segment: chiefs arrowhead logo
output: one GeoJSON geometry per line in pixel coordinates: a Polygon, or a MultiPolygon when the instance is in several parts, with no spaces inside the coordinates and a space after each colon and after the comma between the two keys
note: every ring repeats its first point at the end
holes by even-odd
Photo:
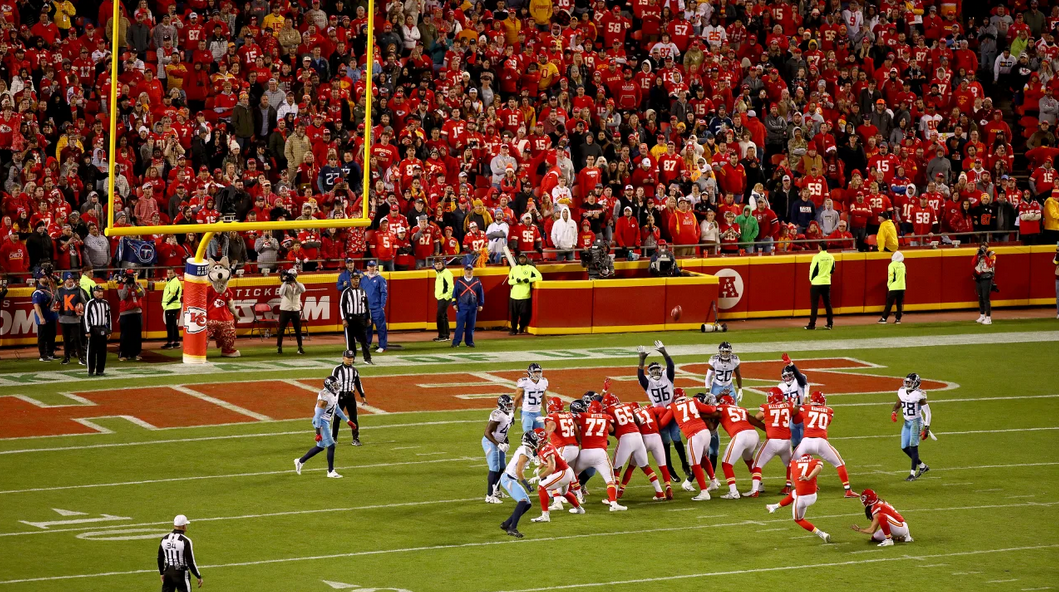
{"type": "Polygon", "coordinates": [[[205,309],[200,307],[188,306],[184,313],[184,328],[187,335],[200,333],[206,329],[207,317],[205,309]]]}

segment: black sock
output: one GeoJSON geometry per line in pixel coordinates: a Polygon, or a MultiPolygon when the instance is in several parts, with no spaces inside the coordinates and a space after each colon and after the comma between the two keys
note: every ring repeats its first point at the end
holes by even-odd
{"type": "Polygon", "coordinates": [[[581,486],[584,487],[591,476],[587,470],[581,472],[578,476],[578,481],[581,486]]]}
{"type": "Polygon", "coordinates": [[[919,453],[918,446],[911,447],[912,470],[916,470],[920,463],[919,453]]]}
{"type": "Polygon", "coordinates": [[[300,462],[304,464],[307,460],[311,458],[323,450],[319,446],[315,446],[309,450],[306,454],[301,457],[300,462]]]}
{"type": "Polygon", "coordinates": [[[509,529],[517,529],[518,523],[523,514],[530,509],[531,505],[528,501],[520,501],[518,503],[513,511],[508,523],[509,525],[509,529]]]}
{"type": "Polygon", "coordinates": [[[335,451],[336,445],[332,443],[327,449],[327,456],[329,472],[334,472],[334,463],[335,451]]]}
{"type": "Polygon", "coordinates": [[[914,457],[911,451],[911,447],[904,447],[906,448],[902,448],[902,452],[906,454],[910,459],[914,457]]]}
{"type": "Polygon", "coordinates": [[[493,496],[496,483],[499,482],[500,472],[496,471],[489,471],[487,481],[487,496],[493,496]]]}

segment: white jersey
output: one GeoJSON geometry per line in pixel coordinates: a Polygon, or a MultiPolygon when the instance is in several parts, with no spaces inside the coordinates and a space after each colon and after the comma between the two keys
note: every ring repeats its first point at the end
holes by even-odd
{"type": "Polygon", "coordinates": [[[789,385],[782,381],[776,386],[783,392],[785,400],[796,407],[804,404],[806,399],[806,392],[808,389],[808,382],[804,386],[799,384],[797,380],[793,380],[789,385]]]}
{"type": "Polygon", "coordinates": [[[513,414],[508,414],[499,409],[494,409],[489,416],[489,422],[496,422],[497,426],[492,433],[494,440],[498,442],[505,442],[508,432],[513,420],[513,414]]]}
{"type": "Polygon", "coordinates": [[[920,390],[916,389],[909,392],[903,386],[896,392],[901,402],[902,415],[905,420],[912,420],[921,418],[921,401],[927,398],[925,393],[920,390]]]}
{"type": "Polygon", "coordinates": [[[542,376],[536,383],[529,376],[520,378],[517,382],[517,387],[523,390],[522,404],[521,408],[523,412],[531,412],[540,413],[545,394],[549,385],[548,380],[542,376]]]}
{"type": "Polygon", "coordinates": [[[317,403],[318,405],[321,400],[326,403],[322,416],[323,421],[332,422],[338,402],[337,396],[326,389],[324,389],[318,392],[317,403]]]}
{"type": "Polygon", "coordinates": [[[722,360],[719,354],[715,354],[709,359],[709,363],[713,370],[712,380],[712,384],[705,384],[707,390],[711,389],[714,385],[727,386],[731,386],[733,381],[733,377],[736,370],[740,365],[740,361],[737,355],[732,354],[728,360],[722,360]]]}
{"type": "Polygon", "coordinates": [[[505,473],[513,478],[517,478],[517,467],[520,457],[524,457],[527,459],[527,463],[533,459],[534,455],[530,448],[524,445],[520,445],[515,451],[505,469],[505,473]]]}
{"type": "Polygon", "coordinates": [[[674,386],[672,381],[668,377],[664,371],[662,375],[659,379],[652,378],[649,374],[645,374],[648,385],[645,391],[653,407],[668,407],[672,402],[674,398],[674,386]]]}

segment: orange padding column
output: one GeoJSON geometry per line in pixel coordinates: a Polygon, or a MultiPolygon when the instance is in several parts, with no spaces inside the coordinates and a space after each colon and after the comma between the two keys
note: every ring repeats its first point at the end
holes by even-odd
{"type": "Polygon", "coordinates": [[[207,339],[207,293],[209,286],[207,275],[208,265],[206,261],[196,262],[191,257],[186,262],[183,294],[184,298],[183,307],[184,334],[183,343],[183,362],[194,364],[206,363],[207,339]]]}

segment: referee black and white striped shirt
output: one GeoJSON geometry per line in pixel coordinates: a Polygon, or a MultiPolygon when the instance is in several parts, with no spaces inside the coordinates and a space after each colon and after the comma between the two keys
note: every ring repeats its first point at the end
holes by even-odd
{"type": "Polygon", "coordinates": [[[167,568],[174,568],[178,570],[188,570],[197,578],[202,578],[195,563],[191,540],[180,531],[175,530],[163,537],[160,543],[158,554],[158,568],[160,574],[164,574],[167,568]]]}
{"type": "Polygon", "coordinates": [[[357,368],[351,365],[340,364],[335,367],[331,375],[339,381],[340,389],[340,393],[353,393],[355,390],[362,398],[366,397],[357,368]]]}
{"type": "Polygon", "coordinates": [[[340,308],[343,319],[348,320],[355,318],[366,318],[369,314],[369,306],[366,291],[361,288],[346,287],[343,291],[340,298],[340,308]]]}
{"type": "Polygon", "coordinates": [[[107,300],[100,298],[91,298],[85,308],[83,322],[85,332],[90,333],[94,329],[103,328],[107,334],[112,333],[112,323],[111,308],[107,300]]]}

